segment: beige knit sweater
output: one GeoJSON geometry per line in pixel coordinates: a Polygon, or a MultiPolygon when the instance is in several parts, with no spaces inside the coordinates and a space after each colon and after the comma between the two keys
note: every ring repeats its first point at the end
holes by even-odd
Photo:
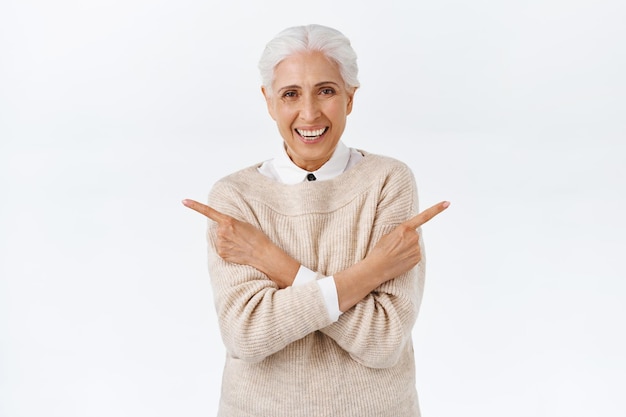
{"type": "MultiPolygon", "coordinates": [[[[215,252],[215,223],[209,220],[208,236],[209,269],[222,338],[227,350],[219,412],[221,417],[319,417],[323,416],[378,417],[419,416],[411,332],[419,309],[424,283],[424,261],[407,273],[383,284],[332,324],[319,289],[315,282],[281,289],[254,267],[225,262],[215,252]]],[[[234,173],[217,182],[210,193],[209,204],[218,210],[258,227],[275,243],[306,267],[318,272],[318,277],[332,275],[362,260],[381,237],[418,212],[417,193],[413,175],[406,165],[394,159],[362,152],[366,157],[350,170],[331,180],[286,185],[265,177],[253,166],[234,173]]]]}

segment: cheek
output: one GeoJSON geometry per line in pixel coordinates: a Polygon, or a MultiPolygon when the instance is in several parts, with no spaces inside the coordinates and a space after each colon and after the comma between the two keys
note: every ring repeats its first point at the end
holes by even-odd
{"type": "Polygon", "coordinates": [[[286,129],[290,129],[290,127],[293,123],[294,119],[295,118],[293,112],[289,110],[291,109],[285,108],[281,108],[283,109],[277,109],[276,111],[276,115],[277,117],[275,119],[280,126],[285,128],[286,129]]]}
{"type": "Polygon", "coordinates": [[[344,103],[334,103],[328,110],[328,117],[332,119],[336,123],[344,123],[347,115],[346,108],[344,103]]]}
{"type": "Polygon", "coordinates": [[[347,115],[348,103],[345,99],[339,99],[337,100],[333,100],[329,103],[328,108],[328,113],[333,115],[335,117],[344,117],[347,115]]]}

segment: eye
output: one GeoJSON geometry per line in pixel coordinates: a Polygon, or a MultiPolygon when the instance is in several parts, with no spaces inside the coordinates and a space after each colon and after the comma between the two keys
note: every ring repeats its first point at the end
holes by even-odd
{"type": "Polygon", "coordinates": [[[282,96],[284,98],[290,99],[298,97],[297,96],[297,92],[293,90],[287,90],[289,91],[285,91],[282,96]]]}
{"type": "Polygon", "coordinates": [[[331,95],[335,94],[335,90],[333,88],[329,87],[325,87],[321,89],[320,92],[321,95],[331,95]]]}

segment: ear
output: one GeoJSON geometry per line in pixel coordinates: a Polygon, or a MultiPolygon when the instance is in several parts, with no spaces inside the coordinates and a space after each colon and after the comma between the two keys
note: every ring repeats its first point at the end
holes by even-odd
{"type": "Polygon", "coordinates": [[[261,90],[266,102],[267,108],[269,113],[273,120],[276,120],[274,113],[273,102],[271,95],[271,93],[264,87],[266,86],[261,86],[261,90]]]}
{"type": "Polygon", "coordinates": [[[348,96],[347,111],[346,113],[348,116],[351,112],[353,107],[353,101],[355,93],[356,93],[357,87],[355,87],[351,89],[348,89],[348,96]]]}

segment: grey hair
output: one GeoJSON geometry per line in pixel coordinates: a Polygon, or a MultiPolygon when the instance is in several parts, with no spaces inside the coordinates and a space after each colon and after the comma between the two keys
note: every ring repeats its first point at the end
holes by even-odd
{"type": "Polygon", "coordinates": [[[282,31],[267,44],[261,56],[258,66],[261,75],[262,85],[271,92],[274,79],[274,71],[277,65],[286,58],[297,53],[317,51],[321,52],[329,59],[337,64],[343,80],[347,88],[356,88],[360,86],[358,79],[357,55],[353,49],[348,38],[336,29],[320,25],[312,24],[311,25],[290,27],[282,31]]]}

